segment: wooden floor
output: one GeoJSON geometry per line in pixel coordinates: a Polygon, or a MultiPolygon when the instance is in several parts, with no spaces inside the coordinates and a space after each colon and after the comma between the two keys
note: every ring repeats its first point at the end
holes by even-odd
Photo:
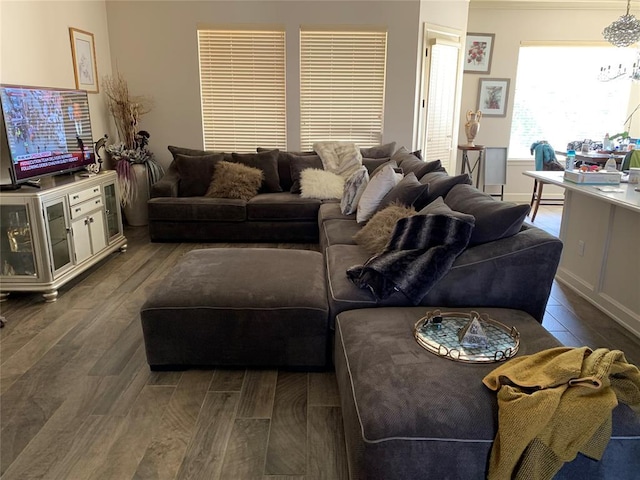
{"type": "MultiPolygon", "coordinates": [[[[150,244],[145,227],[126,229],[129,251],[116,254],[62,289],[57,303],[44,304],[38,294],[13,294],[0,308],[8,323],[0,332],[0,470],[2,480],[39,478],[54,479],[260,479],[264,480],[343,479],[347,477],[341,414],[335,376],[331,373],[295,373],[283,371],[221,370],[150,373],[146,363],[138,312],[148,293],[161,282],[167,270],[188,250],[224,244],[150,244]]],[[[633,363],[640,364],[640,341],[563,286],[555,284],[543,325],[565,344],[622,349],[633,363]]],[[[557,232],[561,207],[541,207],[535,224],[557,232]]],[[[276,247],[300,248],[294,245],[270,245],[276,247]]]]}

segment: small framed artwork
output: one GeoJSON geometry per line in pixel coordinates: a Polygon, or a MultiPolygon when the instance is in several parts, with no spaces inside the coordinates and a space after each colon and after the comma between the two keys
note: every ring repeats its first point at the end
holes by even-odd
{"type": "Polygon", "coordinates": [[[77,89],[85,90],[90,93],[98,93],[99,89],[98,81],[94,39],[93,34],[85,31],[70,27],[69,30],[71,44],[76,86],[77,89]]]}
{"type": "Polygon", "coordinates": [[[485,116],[505,117],[506,113],[509,90],[510,79],[486,78],[479,78],[478,110],[485,116]]]}
{"type": "Polygon", "coordinates": [[[495,34],[478,33],[467,33],[465,48],[465,56],[464,73],[475,73],[490,74],[491,64],[495,34]]]}

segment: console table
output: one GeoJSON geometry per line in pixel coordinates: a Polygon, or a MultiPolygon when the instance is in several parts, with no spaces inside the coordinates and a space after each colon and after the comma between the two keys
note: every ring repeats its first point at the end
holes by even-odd
{"type": "Polygon", "coordinates": [[[472,179],[474,172],[476,172],[475,185],[477,189],[479,186],[479,182],[482,169],[483,155],[485,151],[485,147],[481,145],[470,146],[466,145],[458,145],[458,150],[462,151],[462,161],[461,174],[468,172],[472,179]],[[472,166],[468,156],[468,151],[475,151],[479,153],[475,161],[472,166]]]}
{"type": "Polygon", "coordinates": [[[564,172],[542,171],[526,171],[523,175],[565,188],[565,202],[561,221],[560,238],[565,244],[556,278],[640,337],[640,253],[637,248],[640,235],[640,192],[634,190],[636,185],[623,183],[618,186],[604,185],[581,185],[563,180],[564,172]],[[605,191],[612,188],[620,191],[605,191]]]}

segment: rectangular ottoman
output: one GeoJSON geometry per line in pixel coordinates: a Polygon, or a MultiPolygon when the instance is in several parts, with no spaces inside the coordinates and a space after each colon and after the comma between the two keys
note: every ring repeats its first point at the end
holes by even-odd
{"type": "Polygon", "coordinates": [[[176,264],[156,290],[149,295],[140,312],[148,364],[153,371],[200,366],[279,367],[325,367],[328,359],[328,312],[323,261],[320,252],[264,248],[215,248],[190,251],[176,264]]]}
{"type": "MultiPolygon", "coordinates": [[[[424,478],[465,480],[486,479],[489,455],[497,429],[497,395],[483,385],[482,378],[500,364],[465,364],[438,357],[419,346],[413,336],[413,325],[428,311],[439,307],[392,307],[356,310],[340,313],[336,319],[335,348],[335,368],[341,399],[350,475],[351,479],[383,480],[424,478]]],[[[580,455],[573,461],[564,465],[556,478],[621,479],[637,478],[640,471],[640,419],[625,405],[620,404],[613,412],[613,434],[602,460],[597,462],[580,455]]],[[[509,326],[515,326],[521,334],[519,355],[528,355],[561,344],[527,313],[514,310],[484,308],[478,310],[509,326]]],[[[455,309],[466,313],[472,309],[455,309]]]]}

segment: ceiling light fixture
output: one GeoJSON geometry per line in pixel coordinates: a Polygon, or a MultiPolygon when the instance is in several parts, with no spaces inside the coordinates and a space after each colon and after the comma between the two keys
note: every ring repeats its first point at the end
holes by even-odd
{"type": "Polygon", "coordinates": [[[627,0],[627,9],[626,14],[620,17],[610,25],[603,30],[603,37],[612,44],[618,47],[626,47],[637,41],[640,37],[640,21],[634,16],[629,14],[631,0],[627,0]]]}

